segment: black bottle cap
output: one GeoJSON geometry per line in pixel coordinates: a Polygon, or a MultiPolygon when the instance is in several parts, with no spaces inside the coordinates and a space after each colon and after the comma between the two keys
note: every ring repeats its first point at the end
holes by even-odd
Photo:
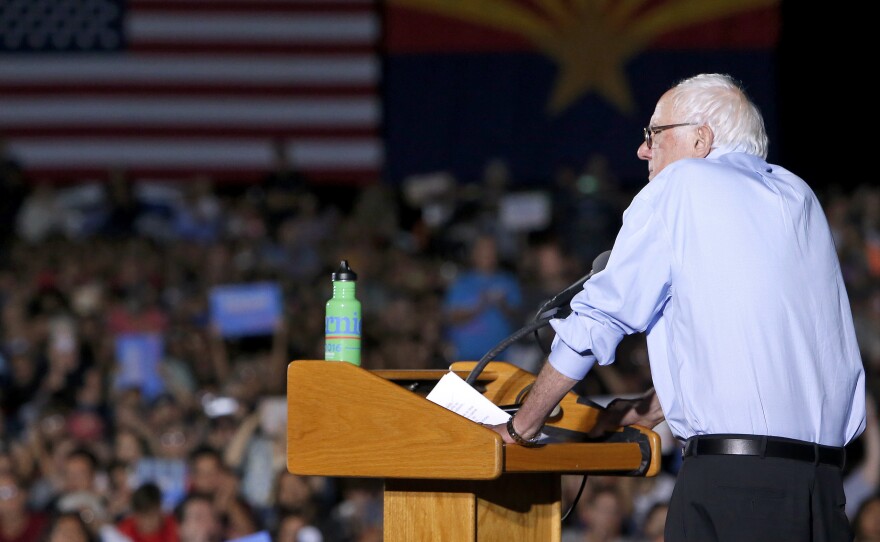
{"type": "Polygon", "coordinates": [[[339,267],[336,271],[332,273],[331,277],[332,281],[357,281],[357,274],[350,268],[347,260],[342,260],[339,267]]]}

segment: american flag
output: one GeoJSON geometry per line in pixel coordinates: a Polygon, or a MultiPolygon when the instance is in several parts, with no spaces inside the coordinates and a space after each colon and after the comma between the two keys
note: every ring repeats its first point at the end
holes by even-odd
{"type": "Polygon", "coordinates": [[[379,177],[382,167],[379,40],[381,21],[376,0],[0,0],[0,136],[30,177],[72,180],[104,175],[110,169],[122,168],[142,176],[182,178],[206,172],[219,180],[256,180],[272,166],[275,146],[279,144],[293,164],[313,179],[363,183],[379,177]]]}

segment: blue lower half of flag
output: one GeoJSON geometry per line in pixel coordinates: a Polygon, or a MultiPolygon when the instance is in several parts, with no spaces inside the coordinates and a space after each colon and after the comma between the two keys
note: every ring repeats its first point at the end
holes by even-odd
{"type": "Polygon", "coordinates": [[[385,61],[385,88],[386,178],[397,183],[410,175],[449,170],[462,182],[479,181],[486,162],[493,158],[507,159],[514,180],[534,183],[549,182],[559,166],[569,165],[579,170],[595,152],[604,155],[622,182],[637,185],[646,182],[647,166],[636,157],[636,150],[643,140],[642,128],[649,123],[657,99],[678,80],[700,73],[711,72],[727,73],[740,81],[764,115],[771,142],[771,162],[776,140],[776,61],[772,50],[649,51],[626,64],[625,73],[636,110],[626,115],[594,91],[586,92],[560,114],[550,114],[548,106],[557,74],[557,66],[545,56],[529,52],[500,53],[406,54],[392,55],[385,61]]]}

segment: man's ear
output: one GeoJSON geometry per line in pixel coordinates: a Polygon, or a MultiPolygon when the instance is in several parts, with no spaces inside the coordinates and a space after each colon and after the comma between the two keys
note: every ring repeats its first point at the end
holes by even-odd
{"type": "Polygon", "coordinates": [[[709,153],[711,151],[714,140],[714,133],[711,128],[705,125],[701,125],[697,130],[697,135],[694,142],[693,153],[694,157],[701,158],[705,158],[709,153]]]}

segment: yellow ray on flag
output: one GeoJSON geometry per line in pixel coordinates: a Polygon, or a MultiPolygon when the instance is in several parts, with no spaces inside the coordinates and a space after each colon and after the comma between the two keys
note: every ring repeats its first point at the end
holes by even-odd
{"type": "Polygon", "coordinates": [[[630,85],[625,74],[626,64],[660,36],[673,31],[754,10],[779,4],[780,0],[671,0],[646,9],[646,0],[532,0],[531,4],[514,0],[389,0],[394,4],[520,35],[557,64],[558,74],[546,108],[553,114],[561,113],[584,95],[593,91],[625,114],[633,114],[634,106],[630,85]]]}

